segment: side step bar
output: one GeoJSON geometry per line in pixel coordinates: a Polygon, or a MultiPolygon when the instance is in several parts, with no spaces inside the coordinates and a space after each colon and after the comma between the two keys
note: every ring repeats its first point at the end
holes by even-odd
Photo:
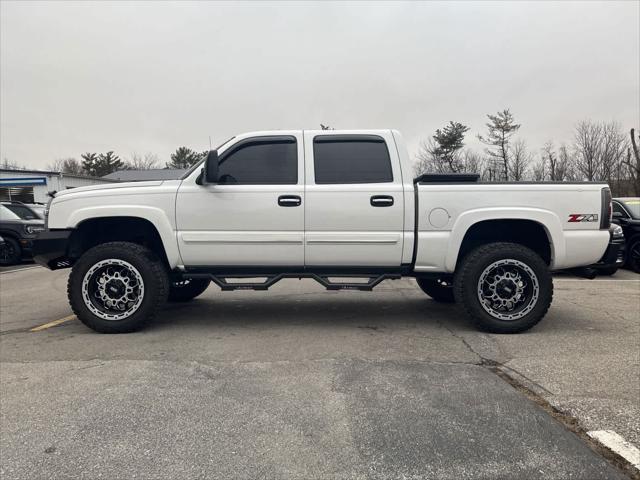
{"type": "Polygon", "coordinates": [[[312,278],[322,285],[328,290],[351,290],[370,291],[381,282],[388,279],[396,280],[401,278],[401,274],[388,274],[390,273],[368,275],[366,274],[349,274],[319,275],[315,273],[282,273],[274,275],[236,274],[229,275],[206,273],[188,273],[183,275],[184,279],[193,278],[209,278],[224,291],[241,290],[266,290],[276,283],[285,278],[312,278]],[[330,277],[349,278],[366,278],[367,282],[334,282],[330,281],[330,277]],[[266,277],[266,280],[262,282],[229,282],[228,279],[239,278],[259,278],[266,277]]]}

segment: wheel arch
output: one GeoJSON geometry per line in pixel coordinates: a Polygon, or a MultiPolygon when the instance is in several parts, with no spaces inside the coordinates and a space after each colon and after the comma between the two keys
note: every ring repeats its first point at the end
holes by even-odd
{"type": "Polygon", "coordinates": [[[453,272],[461,259],[470,251],[477,247],[488,243],[499,242],[509,242],[518,243],[530,248],[540,255],[550,267],[564,259],[565,249],[562,233],[562,228],[559,218],[552,212],[540,209],[520,209],[502,208],[469,211],[459,217],[452,228],[451,239],[446,258],[446,270],[453,272]]]}
{"type": "Polygon", "coordinates": [[[73,232],[69,241],[69,258],[79,258],[87,249],[100,244],[116,241],[127,241],[148,247],[161,258],[167,268],[172,269],[181,262],[180,261],[172,229],[168,233],[166,227],[150,218],[133,215],[100,215],[88,216],[76,222],[72,222],[73,232]]]}

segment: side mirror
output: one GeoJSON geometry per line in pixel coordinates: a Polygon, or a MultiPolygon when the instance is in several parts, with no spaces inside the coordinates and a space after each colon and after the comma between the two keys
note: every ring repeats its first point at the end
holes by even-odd
{"type": "Polygon", "coordinates": [[[210,150],[205,161],[204,166],[204,178],[207,183],[218,183],[218,171],[219,167],[218,158],[218,154],[217,150],[210,150]]]}
{"type": "Polygon", "coordinates": [[[624,218],[624,214],[623,213],[618,211],[614,211],[612,214],[612,219],[616,219],[618,220],[624,218]]]}

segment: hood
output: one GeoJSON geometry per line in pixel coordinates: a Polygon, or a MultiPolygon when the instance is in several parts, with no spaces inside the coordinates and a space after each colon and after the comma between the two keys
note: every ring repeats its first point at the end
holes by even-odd
{"type": "Polygon", "coordinates": [[[55,198],[62,197],[71,194],[99,190],[111,190],[120,188],[137,187],[135,188],[157,186],[161,185],[164,181],[141,181],[137,182],[116,182],[107,184],[87,186],[68,189],[57,192],[56,191],[55,198]]]}

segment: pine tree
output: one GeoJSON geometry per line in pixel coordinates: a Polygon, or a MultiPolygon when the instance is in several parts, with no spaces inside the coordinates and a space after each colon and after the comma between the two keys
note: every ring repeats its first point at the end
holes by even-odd
{"type": "Polygon", "coordinates": [[[511,178],[509,165],[510,157],[510,139],[521,126],[520,124],[516,124],[512,115],[508,108],[494,115],[486,115],[490,121],[486,124],[488,131],[487,136],[478,135],[479,140],[489,146],[485,151],[493,160],[497,164],[489,168],[499,167],[494,170],[502,169],[503,180],[508,180],[511,178]]]}
{"type": "Polygon", "coordinates": [[[186,169],[190,167],[202,159],[209,152],[204,152],[200,153],[193,150],[187,147],[182,146],[178,148],[171,156],[171,162],[166,163],[166,168],[182,169],[186,169]]]}

